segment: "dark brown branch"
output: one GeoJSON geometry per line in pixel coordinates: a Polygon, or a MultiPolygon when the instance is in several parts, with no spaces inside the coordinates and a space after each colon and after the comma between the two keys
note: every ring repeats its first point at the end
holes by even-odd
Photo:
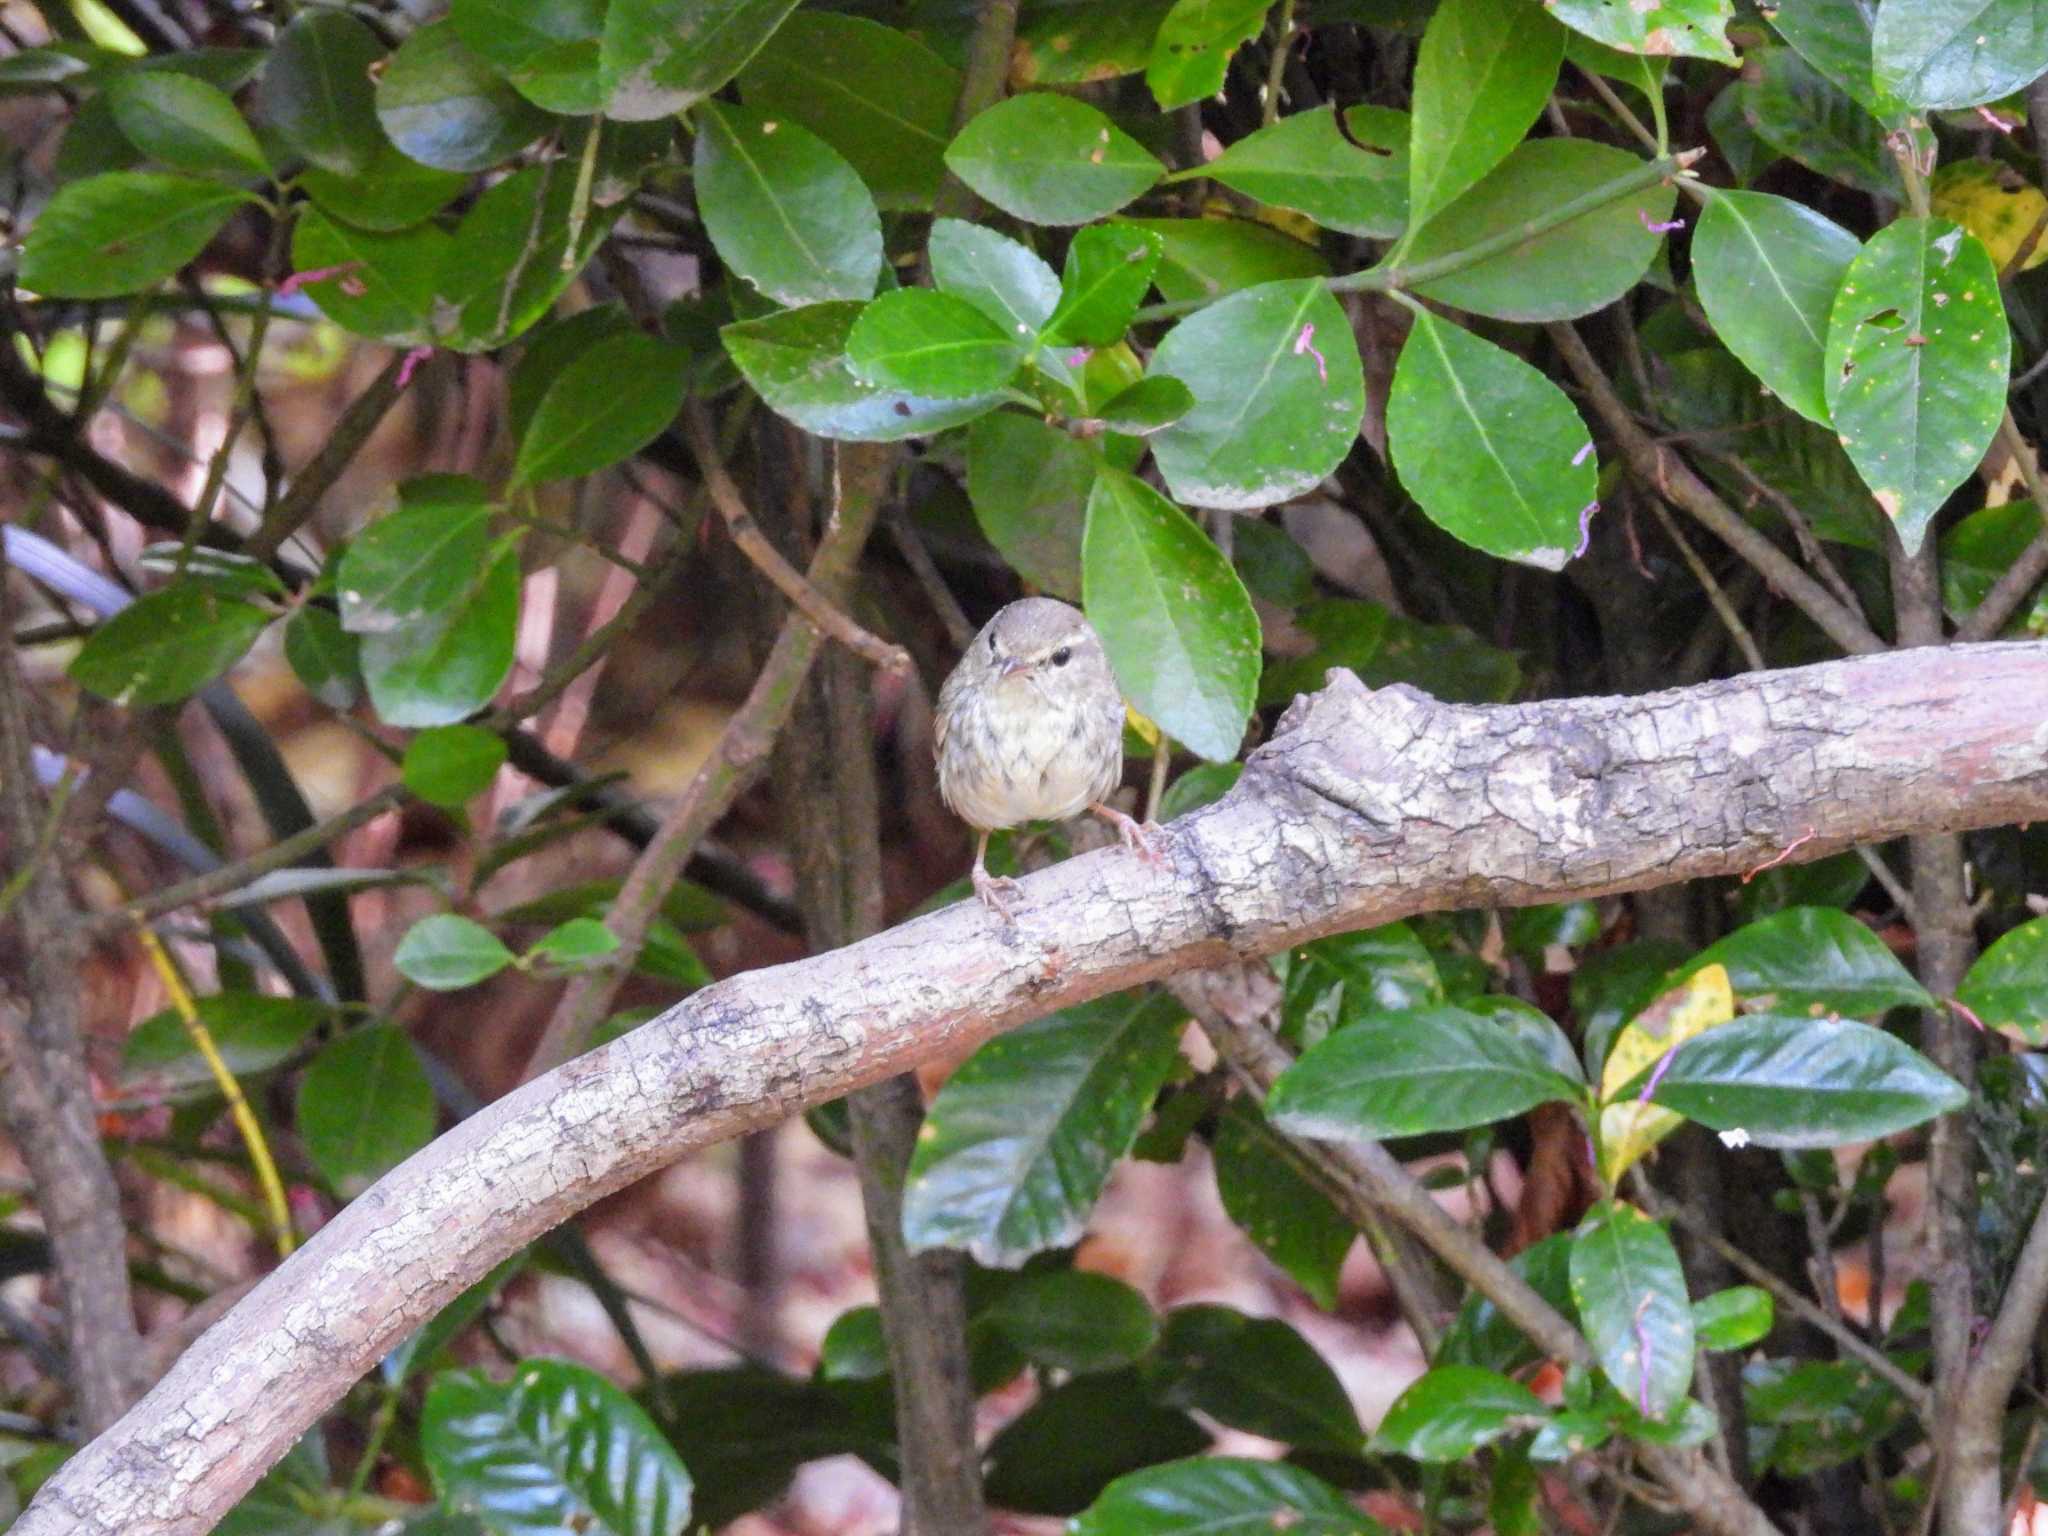
{"type": "MultiPolygon", "coordinates": [[[[197,1536],[396,1341],[506,1255],[598,1199],[694,1150],[749,1132],[1088,997],[1428,910],[1550,902],[1743,872],[1799,843],[1799,860],[1902,835],[2048,818],[2048,737],[2037,705],[2048,692],[2048,643],[1999,644],[1864,657],[1654,694],[1480,708],[1441,705],[1403,686],[1370,692],[1347,674],[1286,714],[1229,796],[1172,824],[1157,865],[1112,848],[1078,857],[1021,880],[1012,924],[964,902],[805,962],[744,973],[699,992],[650,1023],[520,1088],[439,1139],[350,1205],[189,1351],[147,1399],[50,1478],[14,1535],[197,1536]]],[[[1744,1530],[1744,1509],[1700,1461],[1646,1448],[1645,1461],[1704,1526],[1744,1530]]],[[[1544,1347],[1570,1348],[1543,1313],[1517,1308],[1544,1347]]]]}
{"type": "Polygon", "coordinates": [[[395,352],[377,376],[344,410],[320,448],[292,480],[289,490],[265,513],[260,525],[243,544],[244,552],[256,560],[269,561],[283,545],[313,514],[321,501],[371,437],[397,399],[405,354],[395,352]]]}

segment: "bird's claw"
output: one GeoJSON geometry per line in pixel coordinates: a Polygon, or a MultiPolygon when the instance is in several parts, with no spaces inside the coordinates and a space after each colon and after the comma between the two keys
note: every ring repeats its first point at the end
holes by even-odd
{"type": "Polygon", "coordinates": [[[1018,882],[1012,878],[990,874],[984,868],[976,867],[972,873],[972,887],[983,905],[1006,922],[1015,922],[1014,914],[1005,897],[1018,891],[1018,882]]]}
{"type": "Polygon", "coordinates": [[[1096,814],[1114,826],[1124,847],[1151,865],[1161,866],[1165,864],[1164,831],[1157,823],[1149,821],[1141,822],[1107,804],[1092,807],[1096,814]]]}

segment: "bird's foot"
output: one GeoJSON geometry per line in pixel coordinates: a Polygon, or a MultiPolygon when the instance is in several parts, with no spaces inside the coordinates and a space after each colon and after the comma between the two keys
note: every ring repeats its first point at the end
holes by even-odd
{"type": "Polygon", "coordinates": [[[1140,822],[1108,804],[1097,804],[1089,808],[1097,815],[1114,826],[1124,847],[1135,853],[1146,862],[1157,866],[1165,863],[1164,831],[1158,824],[1150,821],[1140,822]]]}
{"type": "Polygon", "coordinates": [[[972,872],[972,886],[982,904],[1006,922],[1014,922],[1014,914],[1007,900],[1019,889],[1017,880],[1004,876],[993,875],[978,864],[972,872]]]}

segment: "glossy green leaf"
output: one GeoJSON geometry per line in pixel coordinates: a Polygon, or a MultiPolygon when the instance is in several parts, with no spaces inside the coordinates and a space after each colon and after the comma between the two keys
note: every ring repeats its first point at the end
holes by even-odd
{"type": "Polygon", "coordinates": [[[1900,111],[1903,103],[1876,82],[1873,64],[1873,27],[1875,7],[1871,0],[1802,0],[1802,4],[1778,7],[1769,19],[1778,33],[1813,68],[1874,115],[1887,119],[1900,111]]]}
{"type": "Polygon", "coordinates": [[[336,615],[321,608],[307,606],[294,613],[285,625],[283,637],[286,659],[309,694],[332,709],[349,708],[361,698],[364,690],[357,639],[343,630],[336,615]]]}
{"type": "Polygon", "coordinates": [[[29,47],[12,53],[0,60],[0,94],[8,95],[36,93],[91,72],[93,64],[78,53],[56,48],[29,47]]]}
{"type": "Polygon", "coordinates": [[[514,485],[528,485],[590,473],[626,459],[660,435],[680,412],[685,391],[685,356],[679,348],[657,338],[630,331],[604,337],[567,364],[546,388],[520,441],[512,475],[514,485]]]}
{"type": "Polygon", "coordinates": [[[1208,1446],[1211,1436],[1187,1413],[1157,1404],[1134,1369],[1077,1376],[1047,1392],[997,1434],[987,1449],[986,1493],[992,1504],[1022,1513],[1069,1515],[1087,1508],[1116,1478],[1162,1461],[1193,1455],[1208,1446]]]}
{"type": "Polygon", "coordinates": [[[181,581],[142,596],[94,629],[68,669],[69,677],[92,692],[129,707],[180,701],[236,664],[272,619],[272,612],[190,581],[181,581]]]}
{"type": "Polygon", "coordinates": [[[1610,1201],[1595,1206],[1574,1233],[1570,1253],[1570,1286],[1582,1326],[1610,1383],[1647,1418],[1664,1418],[1687,1396],[1696,1359],[1693,1316],[1678,1255],[1664,1228],[1627,1203],[1610,1201]]]}
{"type": "Polygon", "coordinates": [[[1356,106],[1345,112],[1351,138],[1373,149],[1361,149],[1338,130],[1332,106],[1291,115],[1246,136],[1200,168],[1200,173],[1259,201],[1300,212],[1326,228],[1356,235],[1387,239],[1400,233],[1407,221],[1410,123],[1407,114],[1381,107],[1356,106]]]}
{"type": "Polygon", "coordinates": [[[411,228],[440,210],[469,184],[465,173],[438,170],[408,158],[388,141],[372,117],[370,123],[376,139],[367,167],[358,175],[342,175],[311,164],[300,173],[299,184],[316,207],[342,223],[367,231],[393,231],[411,228]]]}
{"type": "Polygon", "coordinates": [[[1744,82],[1739,100],[1744,120],[1761,141],[1820,174],[1879,196],[1898,197],[1900,188],[1882,125],[1848,93],[1808,65],[1793,49],[1771,46],[1757,51],[1754,78],[1744,82]]]}
{"type": "Polygon", "coordinates": [[[350,1199],[432,1139],[437,1122],[433,1091],[414,1045],[399,1026],[379,1023],[349,1031],[333,1039],[313,1058],[299,1084],[295,1123],[309,1159],[336,1192],[350,1199]]]}
{"type": "Polygon", "coordinates": [[[826,141],[854,167],[884,210],[929,208],[945,173],[943,157],[960,88],[960,75],[918,39],[863,17],[801,10],[785,20],[737,78],[741,94],[749,107],[799,124],[826,141]]]}
{"type": "Polygon", "coordinates": [[[1146,69],[1158,30],[1177,0],[1122,0],[1110,5],[1058,5],[1024,8],[1020,14],[1011,63],[1011,78],[1018,86],[1091,83],[1146,69]]]}
{"type": "Polygon", "coordinates": [[[637,328],[621,303],[613,302],[589,307],[539,324],[523,338],[518,359],[507,380],[506,401],[507,424],[516,439],[525,437],[536,411],[564,371],[597,344],[615,337],[635,333],[637,328]]]}
{"type": "MultiPolygon", "coordinates": [[[[1444,1336],[1435,1357],[1435,1364],[1477,1366],[1503,1374],[1518,1374],[1545,1357],[1542,1351],[1483,1294],[1469,1291],[1444,1336]]],[[[1555,1231],[1507,1260],[1511,1271],[1552,1307],[1568,1317],[1573,1306],[1570,1290],[1569,1263],[1572,1234],[1555,1231]]]]}
{"type": "Polygon", "coordinates": [[[511,671],[518,619],[521,578],[517,550],[508,548],[487,561],[463,601],[443,615],[394,629],[369,633],[362,639],[361,661],[373,704],[380,719],[394,726],[426,727],[456,723],[488,704],[511,671]]]}
{"type": "Polygon", "coordinates": [[[882,441],[929,435],[987,413],[999,402],[995,393],[958,400],[941,400],[869,384],[856,377],[844,360],[847,338],[864,306],[839,301],[782,312],[725,327],[720,334],[729,356],[749,383],[772,409],[808,432],[828,439],[882,441]]]}
{"type": "Polygon", "coordinates": [[[628,121],[653,120],[692,107],[735,77],[795,8],[796,0],[608,0],[600,57],[606,116],[628,121]]]}
{"type": "Polygon", "coordinates": [[[1726,38],[1724,29],[1735,16],[1733,0],[1564,0],[1547,0],[1547,7],[1558,20],[1598,42],[1620,50],[1652,55],[1700,57],[1732,66],[1738,62],[1726,38]]]}
{"type": "Polygon", "coordinates": [[[607,0],[452,0],[448,15],[457,35],[469,50],[496,70],[522,97],[547,111],[581,116],[599,111],[604,99],[599,72],[599,46],[607,0]]]}
{"type": "Polygon", "coordinates": [[[407,932],[394,953],[393,963],[400,973],[417,985],[439,991],[462,989],[486,979],[513,963],[513,955],[495,935],[474,920],[452,913],[439,913],[418,920],[407,932]]]}
{"type": "Polygon", "coordinates": [[[1418,312],[1397,366],[1387,408],[1387,442],[1403,483],[1433,522],[1464,542],[1489,553],[1552,571],[1561,569],[1580,545],[1581,522],[1594,500],[1597,477],[1589,433],[1570,400],[1551,380],[1514,355],[1427,312],[1418,312]]]}
{"type": "Polygon", "coordinates": [[[408,743],[401,765],[401,777],[407,789],[420,798],[441,806],[460,807],[487,788],[506,758],[508,748],[498,734],[473,726],[457,724],[425,730],[408,743]]]}
{"type": "Polygon", "coordinates": [[[1932,1000],[1879,937],[1844,911],[1820,907],[1793,907],[1744,926],[1698,954],[1679,974],[1689,975],[1708,964],[1724,965],[1736,996],[1753,1008],[1787,1014],[1833,1012],[1854,1016],[1874,1016],[1896,1007],[1932,1007],[1932,1000]]]}
{"type": "Polygon", "coordinates": [[[1032,341],[1053,313],[1060,300],[1060,279],[1044,261],[1022,244],[985,227],[958,219],[942,218],[933,222],[927,252],[933,282],[939,290],[969,301],[1020,343],[1032,341]]]}
{"type": "Polygon", "coordinates": [[[497,1536],[541,1536],[572,1529],[588,1536],[682,1536],[691,1526],[692,1479],[666,1437],[637,1402],[596,1372],[566,1360],[524,1360],[508,1383],[495,1383],[481,1372],[448,1372],[436,1378],[426,1396],[419,1430],[421,1451],[445,1504],[475,1512],[497,1536]]]}
{"type": "Polygon", "coordinates": [[[1826,425],[1825,355],[1830,312],[1842,280],[1861,247],[1854,235],[1802,204],[1767,194],[1727,190],[1712,197],[1701,217],[1690,250],[1701,302],[1720,337],[1734,354],[1783,402],[1811,421],[1826,425]]]}
{"type": "Polygon", "coordinates": [[[1111,228],[1141,230],[1161,239],[1161,260],[1154,279],[1162,296],[1170,301],[1210,300],[1260,283],[1329,275],[1329,267],[1317,250],[1267,225],[1248,219],[1228,218],[1118,219],[1111,228]]]}
{"type": "Polygon", "coordinates": [[[474,584],[488,548],[492,502],[482,485],[465,475],[423,475],[399,486],[400,507],[371,523],[350,543],[336,569],[341,626],[352,632],[376,634],[448,615],[463,599],[474,584]]]}
{"type": "Polygon", "coordinates": [[[979,114],[955,137],[945,154],[945,163],[966,185],[1003,211],[1028,222],[1055,225],[1083,224],[1114,212],[1154,185],[1164,171],[1158,160],[1095,108],[1073,98],[1040,91],[1010,97],[979,114]]]}
{"type": "Polygon", "coordinates": [[[972,424],[967,437],[967,489],[977,522],[990,541],[1020,575],[1052,595],[1078,602],[1082,595],[1082,544],[1090,493],[1102,461],[1088,446],[1036,417],[1005,411],[984,416],[972,424]]]}
{"type": "Polygon", "coordinates": [[[991,1267],[1015,1266],[1034,1253],[1077,1240],[1112,1167],[1133,1142],[1154,1096],[1176,1060],[1182,1016],[1168,997],[1122,995],[1071,1008],[987,1042],[950,1078],[930,1107],[908,1174],[904,1195],[904,1232],[913,1249],[957,1246],[991,1267]]]}
{"type": "Polygon", "coordinates": [[[1158,269],[1164,242],[1157,233],[1121,221],[1084,227],[1076,232],[1068,247],[1056,308],[1044,327],[1049,340],[1090,347],[1108,346],[1122,340],[1158,269]]]}
{"type": "Polygon", "coordinates": [[[968,300],[932,289],[908,288],[883,294],[864,307],[847,335],[845,356],[852,374],[877,388],[896,388],[939,399],[966,400],[999,390],[1015,372],[1025,353],[1023,341],[968,300]]]}
{"type": "Polygon", "coordinates": [[[1140,1369],[1162,1403],[1199,1412],[1228,1426],[1300,1447],[1350,1455],[1362,1449],[1365,1436],[1346,1391],[1329,1364],[1292,1326],[1277,1318],[1255,1318],[1221,1305],[1189,1305],[1171,1310],[1157,1346],[1140,1369]]]}
{"type": "Polygon", "coordinates": [[[1957,997],[1986,1027],[2038,1048],[2048,1037],[2048,917],[2039,917],[2013,928],[1991,945],[1970,968],[1958,990],[1957,997]]]}
{"type": "Polygon", "coordinates": [[[1550,1412],[1529,1389],[1504,1376],[1474,1365],[1438,1365],[1409,1386],[1388,1410],[1374,1438],[1375,1449],[1429,1463],[1458,1461],[1504,1434],[1540,1423],[1550,1412]]]}
{"type": "Polygon", "coordinates": [[[1699,1300],[1692,1305],[1695,1334],[1699,1348],[1720,1351],[1748,1348],[1768,1335],[1775,1323],[1775,1309],[1770,1293],[1756,1286],[1742,1285],[1727,1288],[1699,1300]]]}
{"type": "Polygon", "coordinates": [[[823,140],[805,128],[744,107],[708,102],[698,113],[695,166],[697,201],[706,229],[726,266],[780,304],[795,306],[844,299],[865,299],[874,293],[883,259],[881,228],[874,202],[851,165],[823,140]]]}
{"type": "Polygon", "coordinates": [[[1334,296],[1317,280],[1296,280],[1246,288],[1182,320],[1159,342],[1149,372],[1179,378],[1195,396],[1195,408],[1155,440],[1153,453],[1174,498],[1191,505],[1237,509],[1262,508],[1306,491],[1330,474],[1349,452],[1364,415],[1363,371],[1348,319],[1334,296]]]}
{"type": "Polygon", "coordinates": [[[1146,69],[1146,83],[1161,111],[1171,111],[1220,93],[1232,55],[1261,31],[1272,0],[1177,0],[1159,23],[1146,69]]]}
{"type": "Polygon", "coordinates": [[[1860,1363],[1845,1361],[1762,1360],[1751,1362],[1742,1373],[1745,1407],[1760,1451],[1752,1465],[1798,1478],[1857,1459],[1898,1427],[1910,1412],[1895,1390],[1860,1363]]]}
{"type": "Polygon", "coordinates": [[[620,950],[620,940],[601,922],[592,916],[571,919],[552,930],[529,947],[524,960],[541,962],[573,971],[620,950]]]}
{"type": "Polygon", "coordinates": [[[299,11],[283,29],[265,61],[258,96],[258,112],[292,150],[319,169],[341,177],[359,176],[371,167],[384,137],[376,121],[372,70],[385,55],[385,47],[363,21],[341,10],[314,8],[299,11]]]}
{"type": "Polygon", "coordinates": [[[473,172],[492,168],[535,139],[547,127],[548,117],[518,94],[463,44],[452,23],[444,19],[416,28],[385,62],[376,84],[376,119],[399,151],[420,163],[444,170],[473,172]]]}
{"type": "Polygon", "coordinates": [[[489,351],[515,337],[539,320],[575,279],[624,209],[619,206],[589,208],[579,228],[573,220],[577,177],[553,173],[547,165],[530,165],[490,185],[464,215],[436,283],[445,306],[460,309],[459,319],[447,333],[445,344],[473,352],[489,351]]]}
{"type": "Polygon", "coordinates": [[[2017,92],[2048,71],[2048,18],[2034,0],[1889,0],[1879,8],[1873,36],[1873,63],[1877,82],[1913,107],[1924,110],[1969,107],[2017,92]]]}
{"type": "Polygon", "coordinates": [[[1288,1133],[1330,1139],[1371,1139],[1462,1129],[1505,1119],[1546,1101],[1576,1099],[1582,1090],[1520,1036],[1487,1019],[1458,1008],[1440,1006],[1366,1015],[1308,1049],[1276,1082],[1266,1105],[1274,1124],[1288,1133]]]}
{"type": "Polygon", "coordinates": [[[205,174],[223,174],[239,179],[269,175],[268,163],[247,123],[225,93],[198,78],[167,71],[130,71],[114,78],[107,87],[107,100],[121,131],[152,160],[179,170],[205,174]]]}
{"type": "MultiPolygon", "coordinates": [[[[1754,1145],[1783,1148],[1828,1147],[1890,1135],[1962,1106],[1968,1100],[1964,1089],[1917,1052],[1883,1031],[1849,1020],[1758,1014],[1720,1025],[1693,1038],[1673,1053],[1650,1099],[1718,1131],[1743,1131],[1754,1145]]],[[[1639,1091],[1647,1073],[1623,1089],[1622,1098],[1639,1091]]]]}
{"type": "MultiPolygon", "coordinates": [[[[1658,184],[1605,204],[1450,275],[1416,286],[1422,296],[1494,318],[1530,322],[1575,318],[1605,307],[1637,284],[1650,266],[1678,195],[1670,184],[1658,184]]],[[[1435,216],[1405,244],[1404,265],[1443,257],[1536,222],[1546,213],[1630,173],[1642,163],[1637,156],[1587,139],[1530,140],[1516,147],[1502,164],[1435,216]]]]}
{"type": "Polygon", "coordinates": [[[1979,241],[1945,220],[1903,218],[1874,234],[1851,265],[1831,312],[1826,359],[1827,400],[1845,448],[1910,552],[1916,550],[1946,497],[1980,464],[2005,408],[2011,339],[1993,265],[1979,241]]]}
{"type": "Polygon", "coordinates": [[[303,211],[293,231],[292,261],[299,272],[326,274],[303,284],[303,290],[329,319],[358,334],[403,345],[431,345],[436,339],[439,275],[456,246],[447,231],[430,222],[384,233],[356,227],[315,207],[303,211]]]}
{"type": "Polygon", "coordinates": [[[1431,17],[1418,52],[1414,82],[1408,218],[1417,229],[1479,181],[1512,150],[1538,116],[1556,81],[1563,51],[1563,30],[1514,0],[1447,0],[1431,17]]]}
{"type": "Polygon", "coordinates": [[[1207,1457],[1149,1467],[1116,1480],[1069,1527],[1072,1536],[1271,1536],[1278,1530],[1293,1536],[1378,1536],[1379,1527],[1358,1511],[1339,1491],[1307,1471],[1281,1462],[1233,1457],[1207,1457]]]}
{"type": "Polygon", "coordinates": [[[975,1319],[1003,1333],[1026,1358],[1041,1366],[1078,1373],[1113,1369],[1131,1364],[1152,1348],[1159,1335],[1159,1322],[1145,1298],[1127,1284],[1105,1275],[1072,1270],[1025,1276],[975,1319]]]}
{"type": "Polygon", "coordinates": [[[817,1374],[821,1380],[872,1380],[886,1377],[890,1369],[881,1317],[878,1306],[870,1304],[849,1309],[833,1321],[820,1344],[817,1374]]]}
{"type": "Polygon", "coordinates": [[[1303,1172],[1282,1140],[1247,1097],[1234,1098],[1218,1125],[1212,1149],[1217,1190],[1226,1213],[1248,1235],[1264,1255],[1296,1281],[1322,1309],[1335,1311],[1341,1267],[1357,1236],[1357,1230],[1303,1172]]]}
{"type": "Polygon", "coordinates": [[[163,173],[119,171],[62,185],[30,225],[22,246],[18,276],[21,285],[48,297],[105,298],[136,292],[169,277],[200,254],[238,208],[255,200],[250,194],[219,182],[163,173]]]}
{"type": "Polygon", "coordinates": [[[1315,592],[1315,568],[1311,557],[1282,526],[1261,518],[1236,518],[1233,527],[1233,562],[1253,595],[1286,608],[1298,608],[1312,600],[1315,592]]]}
{"type": "MultiPolygon", "coordinates": [[[[1952,617],[1960,619],[1974,612],[2000,578],[2043,531],[2043,515],[2028,497],[1998,506],[1988,507],[1964,517],[1941,535],[1940,564],[1944,603],[1952,617]]],[[[2030,604],[2022,603],[2005,630],[2008,637],[2048,637],[2048,588],[2037,590],[2030,604]]]]}
{"type": "Polygon", "coordinates": [[[1154,375],[1140,380],[1096,408],[1090,418],[1109,431],[1135,437],[1149,436],[1172,426],[1190,413],[1196,405],[1192,393],[1179,379],[1164,375],[1154,375]]]}
{"type": "Polygon", "coordinates": [[[1106,466],[1100,469],[1089,497],[1082,557],[1084,607],[1101,638],[1126,698],[1171,736],[1211,761],[1235,758],[1254,702],[1261,649],[1260,625],[1241,582],[1220,551],[1182,511],[1135,477],[1106,466]]]}
{"type": "Polygon", "coordinates": [[[1744,924],[1796,906],[1820,906],[1851,909],[1871,879],[1870,868],[1853,851],[1804,864],[1779,865],[1763,871],[1738,890],[1734,915],[1744,924]]]}
{"type": "MultiPolygon", "coordinates": [[[[242,992],[224,992],[197,998],[196,1010],[219,1057],[239,1079],[271,1070],[291,1057],[329,1013],[323,1006],[301,999],[242,992]]],[[[193,1042],[190,1030],[175,1010],[169,1008],[140,1022],[122,1044],[122,1084],[137,1093],[169,1093],[215,1087],[213,1069],[193,1042]]]]}
{"type": "Polygon", "coordinates": [[[1373,929],[1331,936],[1294,949],[1286,956],[1283,989],[1283,1037],[1298,1051],[1307,1049],[1332,1032],[1377,1014],[1428,1007],[1445,1002],[1443,986],[1429,953],[1408,923],[1396,922],[1373,929]]]}

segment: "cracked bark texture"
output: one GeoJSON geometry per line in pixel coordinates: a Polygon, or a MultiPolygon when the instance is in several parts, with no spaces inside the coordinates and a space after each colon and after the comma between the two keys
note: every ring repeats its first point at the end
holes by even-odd
{"type": "Polygon", "coordinates": [[[13,1529],[20,1535],[201,1533],[396,1341],[509,1253],[597,1199],[689,1152],[768,1124],[1076,1001],[1153,979],[1432,909],[1552,901],[1744,871],[1785,852],[1809,860],[1863,841],[2048,818],[2048,643],[1879,654],[1656,694],[1481,708],[1442,705],[1404,686],[1371,692],[1347,672],[1289,710],[1228,797],[1171,825],[1158,866],[1108,848],[1025,879],[1012,925],[964,902],[813,959],[741,974],[695,995],[634,1032],[525,1085],[442,1137],[351,1204],[190,1350],[143,1401],[54,1475],[13,1529]]]}

